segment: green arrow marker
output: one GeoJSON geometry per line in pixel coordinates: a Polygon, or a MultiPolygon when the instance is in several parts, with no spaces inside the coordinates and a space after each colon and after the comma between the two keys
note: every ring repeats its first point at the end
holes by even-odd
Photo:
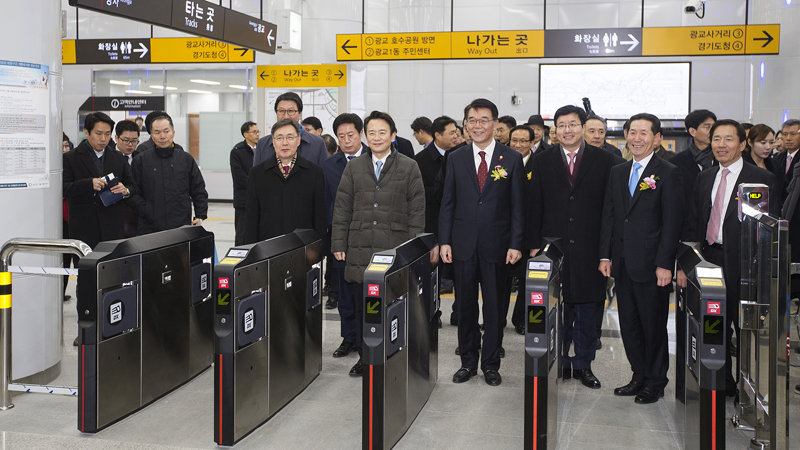
{"type": "Polygon", "coordinates": [[[221,294],[218,294],[218,305],[221,306],[228,305],[229,303],[230,302],[225,300],[230,296],[230,293],[226,293],[223,297],[221,294]]]}
{"type": "Polygon", "coordinates": [[[370,314],[378,314],[378,306],[380,305],[380,301],[376,301],[373,303],[367,303],[367,313],[370,314]]]}
{"type": "Polygon", "coordinates": [[[534,317],[533,311],[530,311],[529,316],[529,322],[532,323],[541,323],[543,319],[539,319],[539,316],[541,316],[543,312],[541,310],[537,312],[535,316],[534,317]]]}
{"type": "Polygon", "coordinates": [[[705,324],[705,333],[713,334],[717,334],[721,330],[715,329],[720,323],[722,321],[718,319],[712,324],[710,324],[710,321],[706,321],[705,324]]]}

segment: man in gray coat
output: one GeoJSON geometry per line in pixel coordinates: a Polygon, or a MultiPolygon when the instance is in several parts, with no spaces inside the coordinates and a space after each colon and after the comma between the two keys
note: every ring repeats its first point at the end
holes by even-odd
{"type": "MultiPolygon", "coordinates": [[[[372,153],[364,153],[347,164],[337,191],[333,212],[331,252],[338,261],[346,261],[345,282],[352,283],[356,309],[356,346],[360,356],[362,351],[363,275],[373,253],[395,247],[423,232],[425,223],[425,194],[423,180],[417,164],[414,160],[391,150],[397,131],[394,121],[388,114],[374,111],[364,121],[367,141],[372,153]]],[[[360,358],[350,371],[351,376],[362,376],[362,364],[360,358]]]]}

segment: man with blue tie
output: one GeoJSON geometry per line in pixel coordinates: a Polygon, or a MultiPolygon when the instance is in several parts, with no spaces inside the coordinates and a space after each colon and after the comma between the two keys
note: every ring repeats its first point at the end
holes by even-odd
{"type": "Polygon", "coordinates": [[[446,263],[454,263],[456,290],[459,296],[458,319],[458,341],[462,366],[453,376],[453,383],[464,383],[477,374],[481,335],[478,324],[478,290],[480,285],[483,302],[484,337],[480,361],[486,384],[497,387],[503,381],[499,373],[501,336],[500,321],[501,306],[499,299],[503,291],[510,264],[516,263],[522,256],[524,229],[524,171],[521,154],[495,141],[494,133],[498,120],[498,111],[494,103],[485,99],[476,99],[465,108],[466,123],[473,140],[472,144],[454,150],[448,159],[439,221],[439,236],[442,260],[446,263]]]}
{"type": "Polygon", "coordinates": [[[655,403],[664,395],[669,365],[667,322],[669,311],[669,292],[683,220],[683,199],[680,169],[654,154],[656,138],[661,132],[660,120],[652,114],[642,113],[631,117],[628,141],[634,159],[611,168],[611,176],[606,189],[601,230],[599,269],[603,276],[613,276],[616,281],[620,329],[625,350],[633,373],[632,380],[626,385],[615,389],[614,394],[620,396],[634,396],[637,404],[655,403]]]}

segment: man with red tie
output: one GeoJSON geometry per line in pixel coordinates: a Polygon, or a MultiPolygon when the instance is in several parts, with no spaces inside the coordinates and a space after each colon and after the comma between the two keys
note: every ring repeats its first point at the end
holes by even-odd
{"type": "Polygon", "coordinates": [[[496,387],[503,382],[499,372],[501,335],[500,322],[501,305],[499,301],[510,265],[516,263],[522,256],[524,229],[524,171],[521,155],[514,150],[496,142],[493,138],[498,119],[497,107],[487,99],[476,99],[465,108],[466,123],[473,140],[472,144],[453,150],[448,159],[439,220],[439,236],[442,260],[446,263],[454,263],[456,290],[459,296],[458,317],[458,341],[462,366],[453,376],[453,383],[464,383],[477,374],[479,359],[486,383],[496,387]],[[482,353],[479,358],[480,332],[478,324],[478,292],[479,284],[482,292],[484,329],[482,353]]]}

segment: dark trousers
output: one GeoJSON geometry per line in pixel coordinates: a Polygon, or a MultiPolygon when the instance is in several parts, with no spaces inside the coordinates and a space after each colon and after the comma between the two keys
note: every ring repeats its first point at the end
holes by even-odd
{"type": "Polygon", "coordinates": [[[455,289],[460,301],[457,308],[458,322],[458,338],[462,367],[477,369],[479,360],[479,347],[481,336],[478,324],[479,315],[478,304],[478,291],[480,286],[483,302],[482,308],[484,329],[482,352],[480,360],[482,370],[498,370],[500,366],[499,350],[502,339],[500,324],[501,305],[499,301],[507,275],[508,268],[505,263],[492,263],[482,257],[477,251],[468,261],[454,261],[455,277],[455,289]]]}
{"type": "Polygon", "coordinates": [[[561,364],[562,368],[571,368],[575,370],[591,369],[591,364],[596,355],[596,342],[595,314],[597,303],[592,302],[588,303],[562,303],[559,311],[561,323],[561,364]],[[575,356],[569,356],[570,347],[573,343],[575,356]]]}
{"type": "MultiPolygon", "coordinates": [[[[70,267],[70,263],[72,263],[72,267],[78,268],[77,267],[79,259],[77,255],[67,253],[63,253],[63,266],[66,270],[70,267]]],[[[63,239],[69,239],[68,221],[63,221],[63,239]]],[[[66,291],[68,283],[69,277],[68,275],[63,275],[63,295],[66,295],[66,291]]]]}
{"type": "MultiPolygon", "coordinates": [[[[502,286],[503,290],[499,299],[500,307],[499,324],[500,340],[498,345],[502,348],[504,334],[507,323],[508,312],[510,305],[511,291],[515,277],[509,274],[502,286]]],[[[514,314],[517,310],[517,305],[524,303],[524,279],[519,283],[515,305],[514,314]]],[[[515,321],[512,313],[512,324],[517,325],[515,321]]]]}
{"type": "Polygon", "coordinates": [[[629,277],[623,259],[620,264],[619,277],[616,277],[618,311],[621,334],[626,354],[633,372],[633,380],[658,391],[664,388],[668,382],[667,374],[669,366],[667,324],[669,309],[669,287],[658,287],[655,280],[647,282],[635,282],[629,277]]]}
{"type": "Polygon", "coordinates": [[[336,268],[336,272],[340,289],[338,303],[338,310],[340,314],[340,319],[341,335],[344,340],[356,344],[360,349],[361,343],[357,331],[360,327],[359,322],[356,321],[356,309],[354,295],[354,289],[353,284],[349,283],[344,280],[344,276],[345,268],[336,268]]]}
{"type": "Polygon", "coordinates": [[[355,317],[356,347],[360,358],[361,357],[363,348],[363,305],[364,301],[363,290],[363,283],[352,283],[351,285],[353,293],[355,309],[355,317]]]}
{"type": "Polygon", "coordinates": [[[602,300],[604,301],[597,302],[595,310],[594,322],[595,326],[597,340],[602,337],[602,327],[605,316],[605,306],[606,300],[602,300]]]}
{"type": "Polygon", "coordinates": [[[325,248],[326,261],[325,266],[325,274],[324,276],[325,284],[329,289],[329,293],[328,295],[329,299],[337,300],[339,296],[339,284],[338,275],[336,269],[333,267],[335,259],[332,254],[330,245],[331,239],[331,227],[327,226],[327,236],[325,248]]]}
{"type": "Polygon", "coordinates": [[[726,286],[726,361],[725,375],[726,373],[726,390],[732,390],[736,388],[736,382],[740,368],[738,357],[735,365],[733,363],[730,351],[734,330],[737,336],[741,334],[739,326],[739,280],[730,280],[725,269],[725,258],[724,251],[710,246],[704,245],[702,251],[704,257],[707,261],[722,267],[726,286]]]}
{"type": "Polygon", "coordinates": [[[235,246],[244,245],[245,243],[245,231],[246,209],[242,207],[235,207],[235,246]]]}

